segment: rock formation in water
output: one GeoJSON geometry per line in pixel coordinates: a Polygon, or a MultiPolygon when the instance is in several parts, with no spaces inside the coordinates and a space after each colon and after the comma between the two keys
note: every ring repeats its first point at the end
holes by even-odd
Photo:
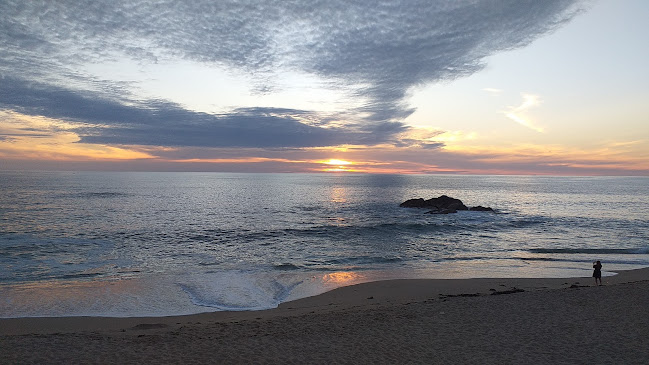
{"type": "Polygon", "coordinates": [[[470,211],[487,211],[491,212],[495,211],[490,207],[477,206],[469,208],[470,211]]]}
{"type": "Polygon", "coordinates": [[[490,211],[493,212],[493,209],[488,207],[478,206],[469,208],[463,204],[461,200],[443,195],[441,197],[425,200],[422,198],[414,199],[410,199],[400,204],[400,207],[415,208],[425,208],[430,209],[426,214],[444,214],[455,213],[459,210],[486,211],[490,211]]]}

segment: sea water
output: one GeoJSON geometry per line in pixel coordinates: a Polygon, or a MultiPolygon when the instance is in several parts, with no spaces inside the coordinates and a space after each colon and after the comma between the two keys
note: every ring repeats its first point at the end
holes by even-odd
{"type": "Polygon", "coordinates": [[[584,177],[308,174],[157,173],[85,172],[0,172],[0,317],[97,315],[102,316],[150,316],[184,314],[218,310],[242,310],[272,308],[284,301],[317,294],[336,287],[374,280],[401,278],[546,277],[590,276],[594,260],[602,260],[605,276],[616,270],[649,267],[649,177],[584,177]],[[426,210],[398,207],[405,199],[437,197],[444,194],[462,200],[467,206],[491,206],[496,212],[463,211],[446,215],[425,214],[426,210]]]}

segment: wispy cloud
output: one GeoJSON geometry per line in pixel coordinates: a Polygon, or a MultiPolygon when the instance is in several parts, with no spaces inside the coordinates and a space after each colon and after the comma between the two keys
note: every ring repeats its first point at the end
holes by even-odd
{"type": "Polygon", "coordinates": [[[502,94],[503,90],[495,88],[484,88],[483,91],[485,91],[492,95],[497,96],[502,94]]]}
{"type": "Polygon", "coordinates": [[[527,111],[532,108],[539,106],[542,102],[540,96],[532,94],[521,94],[523,100],[521,104],[517,106],[513,106],[509,107],[507,111],[503,112],[506,116],[521,125],[541,133],[545,132],[543,128],[536,125],[527,114],[527,111]]]}

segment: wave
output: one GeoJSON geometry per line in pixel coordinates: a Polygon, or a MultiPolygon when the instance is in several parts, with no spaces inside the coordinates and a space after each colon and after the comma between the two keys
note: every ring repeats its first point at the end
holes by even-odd
{"type": "Polygon", "coordinates": [[[399,264],[408,260],[398,256],[376,256],[366,255],[364,256],[358,256],[339,258],[333,258],[320,260],[314,259],[309,259],[300,264],[288,262],[272,265],[272,269],[276,271],[297,271],[304,272],[315,271],[320,272],[337,271],[342,269],[347,270],[365,270],[376,267],[375,265],[381,266],[387,264],[399,264]]]}
{"type": "Polygon", "coordinates": [[[94,192],[89,192],[67,193],[69,192],[59,194],[54,197],[67,198],[73,198],[92,199],[96,198],[100,199],[122,197],[129,196],[129,193],[119,192],[99,191],[94,192]]]}
{"type": "MultiPolygon", "coordinates": [[[[573,256],[574,258],[540,257],[519,257],[518,259],[526,263],[542,262],[551,265],[555,263],[559,265],[569,264],[568,265],[576,264],[581,268],[585,263],[584,257],[573,256]]],[[[605,262],[606,266],[613,265],[630,265],[638,267],[646,267],[648,262],[644,259],[637,256],[625,255],[621,256],[606,257],[605,262]]]]}
{"type": "Polygon", "coordinates": [[[98,273],[74,273],[64,274],[56,276],[52,276],[53,279],[90,279],[105,276],[105,273],[101,273],[97,272],[98,273]]]}
{"type": "MultiPolygon", "coordinates": [[[[401,236],[410,234],[414,235],[423,234],[450,234],[465,231],[483,231],[492,229],[479,224],[472,224],[469,222],[427,222],[423,223],[415,222],[393,222],[391,223],[383,223],[363,225],[322,225],[305,228],[289,228],[281,231],[271,232],[263,232],[264,236],[280,235],[285,236],[306,237],[321,236],[325,235],[333,238],[338,237],[346,239],[352,236],[379,235],[394,235],[401,236]]],[[[500,227],[494,227],[495,231],[500,227]]]]}
{"type": "Polygon", "coordinates": [[[277,270],[287,271],[294,270],[298,270],[303,268],[299,265],[297,265],[290,263],[282,263],[280,264],[273,265],[273,268],[277,270]]]}
{"type": "Polygon", "coordinates": [[[274,308],[287,298],[290,293],[304,281],[297,279],[280,280],[279,278],[258,273],[235,270],[188,277],[176,283],[188,296],[195,305],[229,311],[258,310],[274,308]]]}
{"type": "Polygon", "coordinates": [[[539,248],[529,249],[528,251],[532,253],[546,253],[550,254],[554,253],[559,254],[649,254],[649,247],[645,247],[641,248],[629,248],[621,249],[599,248],[539,248]]]}
{"type": "Polygon", "coordinates": [[[376,264],[395,263],[403,261],[402,257],[394,256],[381,257],[373,256],[358,256],[354,257],[350,257],[337,259],[326,260],[324,263],[328,265],[361,265],[376,264]]]}

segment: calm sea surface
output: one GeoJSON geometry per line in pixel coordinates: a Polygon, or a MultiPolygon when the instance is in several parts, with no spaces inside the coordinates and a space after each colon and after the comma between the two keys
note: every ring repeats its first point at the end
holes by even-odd
{"type": "Polygon", "coordinates": [[[340,286],[378,279],[405,278],[534,277],[590,276],[593,260],[602,260],[605,271],[649,267],[649,177],[577,177],[288,174],[52,172],[0,172],[0,317],[97,315],[112,316],[143,316],[183,314],[217,310],[267,309],[287,300],[312,295],[340,286]],[[432,198],[444,194],[460,199],[468,206],[492,206],[497,213],[463,211],[447,215],[425,214],[425,210],[400,208],[399,203],[414,197],[432,198]]]}

